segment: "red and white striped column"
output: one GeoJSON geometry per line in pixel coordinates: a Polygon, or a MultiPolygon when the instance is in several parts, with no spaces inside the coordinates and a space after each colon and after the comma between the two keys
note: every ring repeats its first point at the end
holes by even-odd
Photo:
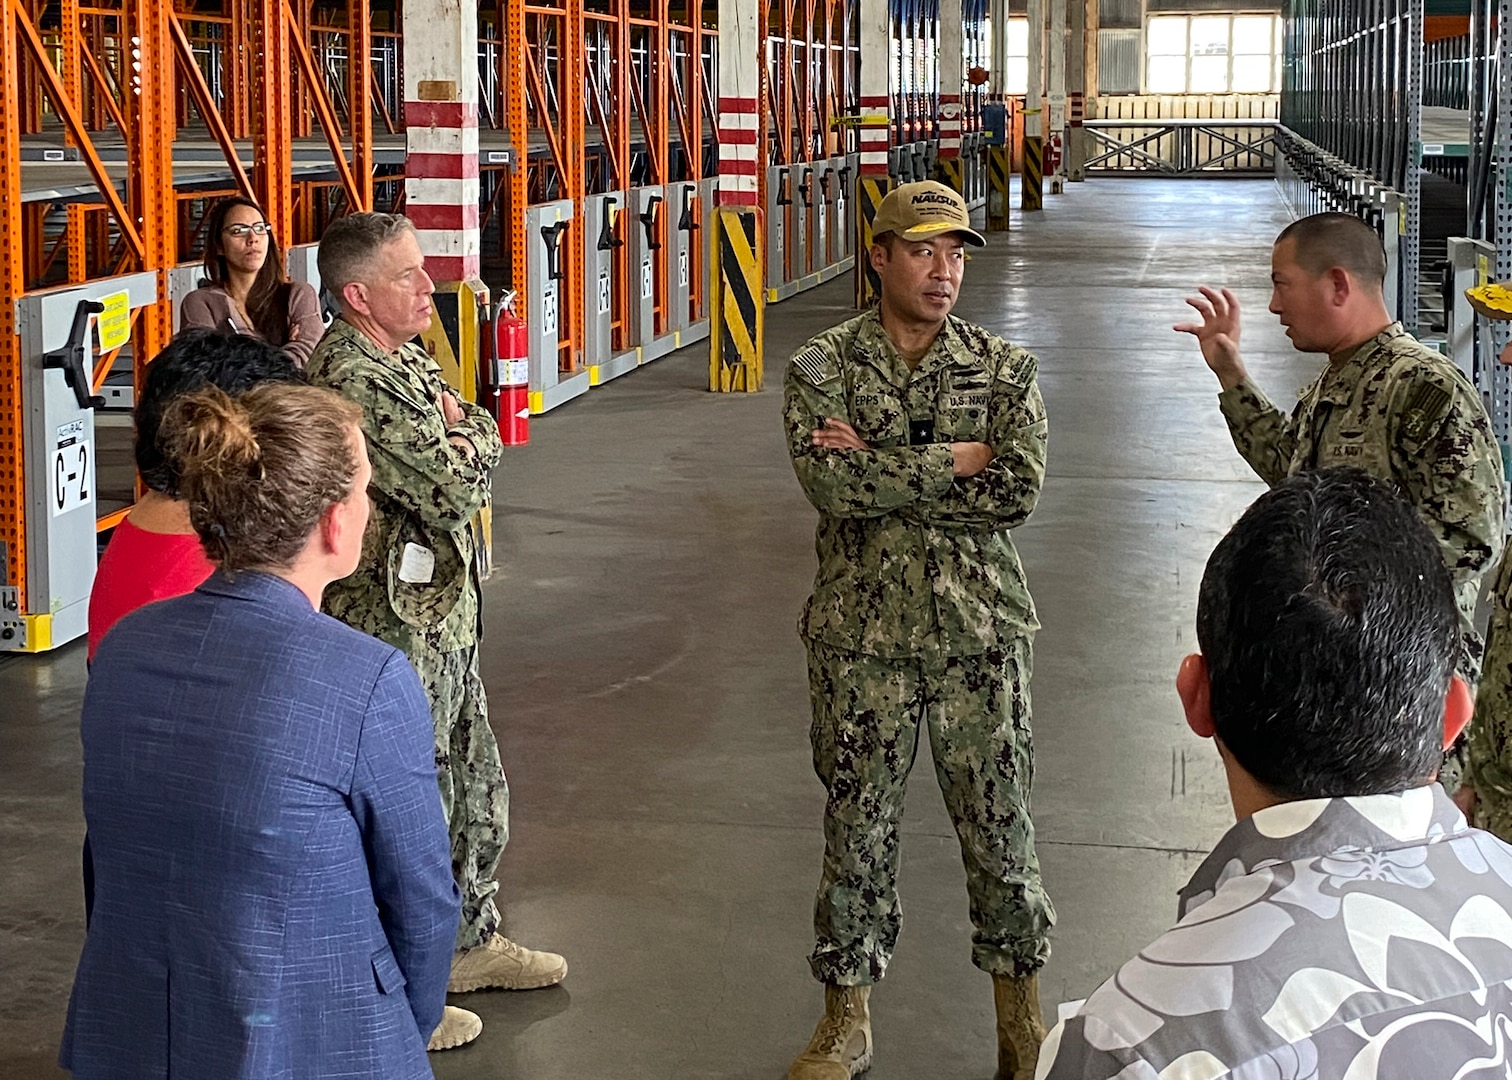
{"type": "Polygon", "coordinates": [[[891,23],[888,0],[859,0],[859,37],[860,53],[859,90],[860,125],[858,131],[859,175],[856,188],[855,285],[855,302],[858,309],[866,309],[880,297],[880,278],[870,256],[874,238],[873,223],[877,211],[892,186],[889,155],[892,144],[890,80],[891,68],[891,23]]]}
{"type": "Polygon", "coordinates": [[[964,80],[963,21],[961,0],[940,0],[939,21],[938,81],[938,129],[939,137],[938,155],[941,160],[959,159],[961,149],[961,99],[964,80]]]}
{"type": "Polygon", "coordinates": [[[861,0],[859,15],[860,71],[859,88],[860,124],[858,138],[860,174],[869,177],[886,177],[889,172],[889,153],[892,143],[890,117],[891,20],[887,0],[861,0]]]}
{"type": "Polygon", "coordinates": [[[889,152],[891,145],[891,132],[888,94],[873,96],[862,95],[860,99],[859,158],[861,174],[865,176],[886,176],[889,171],[889,152]]]}
{"type": "MultiPolygon", "coordinates": [[[[759,105],[757,97],[722,96],[718,99],[719,181],[716,196],[718,206],[756,206],[759,201],[759,105]]],[[[725,69],[721,63],[721,78],[725,69]]]]}
{"type": "Polygon", "coordinates": [[[479,278],[481,247],[477,77],[457,77],[476,70],[477,0],[406,0],[403,10],[406,144],[406,215],[415,227],[429,276],[439,284],[479,278]]]}
{"type": "Polygon", "coordinates": [[[960,94],[949,95],[941,93],[939,97],[938,127],[939,133],[939,158],[944,159],[954,159],[960,157],[962,128],[960,94]]]}
{"type": "Polygon", "coordinates": [[[719,0],[718,11],[721,44],[718,81],[719,182],[715,198],[718,206],[757,206],[760,200],[760,173],[764,160],[762,145],[764,134],[760,129],[761,66],[764,56],[766,34],[760,0],[719,0]]]}

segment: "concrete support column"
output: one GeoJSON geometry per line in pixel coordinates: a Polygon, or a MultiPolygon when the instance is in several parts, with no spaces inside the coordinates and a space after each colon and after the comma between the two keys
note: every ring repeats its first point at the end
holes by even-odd
{"type": "Polygon", "coordinates": [[[1047,46],[1048,86],[1048,121],[1046,158],[1054,160],[1054,169],[1047,181],[1047,187],[1053,193],[1060,193],[1063,189],[1066,171],[1064,148],[1064,134],[1067,122],[1067,37],[1069,0],[1050,0],[1050,25],[1047,46]]]}
{"type": "Polygon", "coordinates": [[[1010,17],[1008,0],[989,0],[989,19],[992,27],[990,47],[989,80],[988,84],[989,100],[994,103],[1000,103],[1005,99],[1007,58],[1008,22],[1010,17]]]}
{"type": "Polygon", "coordinates": [[[1085,94],[1085,118],[1096,119],[1100,116],[1098,103],[1099,85],[1099,49],[1100,7],[1099,0],[1085,0],[1083,58],[1085,94]]]}
{"type": "Polygon", "coordinates": [[[889,154],[892,145],[890,110],[892,40],[889,0],[859,0],[859,43],[860,47],[859,102],[861,115],[858,141],[860,174],[857,191],[855,280],[857,308],[865,308],[879,296],[880,285],[869,256],[873,236],[872,223],[879,205],[890,189],[889,154]]]}
{"type": "Polygon", "coordinates": [[[717,92],[719,153],[711,270],[709,387],[713,392],[758,392],[763,385],[765,288],[768,232],[786,229],[785,221],[763,219],[767,209],[762,206],[767,152],[761,77],[766,47],[762,0],[718,0],[719,56],[717,92]]]}
{"type": "Polygon", "coordinates": [[[1022,181],[1021,186],[1021,210],[1030,212],[1042,209],[1043,174],[1044,98],[1043,60],[1045,53],[1045,0],[1027,0],[1028,46],[1022,181]]]}
{"type": "Polygon", "coordinates": [[[940,0],[939,15],[938,78],[938,115],[940,178],[958,192],[963,192],[963,181],[960,163],[961,139],[961,93],[964,81],[964,32],[961,0],[940,0]]]}
{"type": "Polygon", "coordinates": [[[1066,156],[1065,175],[1070,182],[1085,181],[1085,163],[1087,155],[1087,132],[1083,126],[1087,96],[1085,52],[1085,27],[1089,2],[1094,3],[1098,0],[1070,0],[1068,50],[1068,73],[1069,113],[1065,152],[1066,156]]]}
{"type": "Polygon", "coordinates": [[[859,133],[860,170],[861,176],[886,177],[888,173],[888,153],[891,147],[890,110],[890,89],[891,26],[887,0],[860,0],[860,18],[859,39],[860,47],[859,98],[861,125],[859,133]]]}
{"type": "Polygon", "coordinates": [[[406,125],[406,213],[416,228],[429,275],[439,284],[461,282],[479,278],[481,244],[478,127],[477,0],[405,0],[403,15],[405,117],[406,125]]]}
{"type": "Polygon", "coordinates": [[[765,135],[761,123],[761,67],[765,46],[759,0],[719,0],[718,9],[720,43],[718,73],[719,180],[716,198],[719,206],[758,206],[760,202],[760,170],[767,156],[762,152],[765,135]]]}

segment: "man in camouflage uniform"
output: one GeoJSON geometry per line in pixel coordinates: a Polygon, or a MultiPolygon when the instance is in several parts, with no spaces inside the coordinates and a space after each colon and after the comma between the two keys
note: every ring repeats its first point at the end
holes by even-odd
{"type": "MultiPolygon", "coordinates": [[[[1463,808],[1473,812],[1475,824],[1512,843],[1512,559],[1504,555],[1492,592],[1493,610],[1487,634],[1484,669],[1476,700],[1475,720],[1471,732],[1471,767],[1464,782],[1473,794],[1460,799],[1463,808]]],[[[1484,286],[1468,292],[1477,311],[1491,319],[1512,320],[1512,283],[1484,286]]],[[[1512,366],[1512,342],[1507,343],[1499,357],[1501,364],[1512,366]]]]}
{"type": "MultiPolygon", "coordinates": [[[[374,505],[361,563],[353,575],[328,587],[323,605],[330,614],[405,651],[418,672],[432,707],[440,794],[451,834],[453,868],[464,902],[449,990],[455,993],[487,988],[528,989],[555,984],[566,975],[566,962],[555,954],[524,949],[499,933],[495,872],[508,836],[508,792],[477,663],[482,610],[473,519],[488,500],[490,473],[503,453],[496,422],[485,408],[457,399],[433,358],[411,340],[431,324],[433,287],[411,223],[399,215],[352,214],[333,223],[322,238],[317,260],[324,286],[340,299],[341,313],[320,341],[306,368],[310,382],[333,389],[362,407],[373,477],[369,491],[374,505]]],[[[449,1006],[430,1048],[445,1049],[474,1039],[482,1026],[475,1014],[449,1006]]]]}
{"type": "MultiPolygon", "coordinates": [[[[1239,452],[1262,479],[1272,486],[1301,471],[1332,466],[1355,466],[1393,484],[1417,508],[1437,540],[1455,586],[1464,642],[1458,671],[1473,688],[1480,674],[1481,641],[1473,622],[1480,580],[1501,551],[1504,513],[1503,474],[1500,452],[1479,394],[1451,361],[1412,338],[1386,311],[1383,295],[1387,259],[1377,234],[1366,222],[1346,214],[1324,213],[1297,220],[1279,235],[1273,250],[1271,312],[1277,314],[1297,350],[1328,354],[1328,363],[1302,395],[1288,419],[1250,378],[1239,352],[1240,312],[1232,292],[1201,287],[1201,296],[1187,300],[1203,321],[1178,325],[1176,331],[1193,334],[1222,388],[1218,401],[1239,452]]],[[[1458,791],[1467,757],[1463,740],[1446,761],[1440,779],[1451,793],[1458,791]]]]}
{"type": "Polygon", "coordinates": [[[810,340],[792,359],[785,374],[785,427],[795,472],[818,512],[818,577],[799,624],[809,657],[814,766],[828,793],[824,822],[826,848],[815,912],[816,945],[809,964],[825,987],[826,1015],[788,1073],[790,1080],[842,1080],[870,1066],[869,988],[885,973],[901,924],[896,882],[905,783],[925,726],[967,871],[975,964],[993,976],[998,1015],[999,1067],[1002,1080],[1029,1080],[1044,1033],[1038,1010],[1037,975],[1047,956],[1054,911],[1041,883],[1029,810],[1033,765],[1029,720],[1032,635],[1039,625],[1009,529],[1026,520],[1036,503],[1044,475],[1047,427],[1033,355],[951,315],[964,271],[964,244],[982,245],[960,196],[937,182],[900,185],[878,207],[870,256],[881,283],[880,306],[810,340]]]}

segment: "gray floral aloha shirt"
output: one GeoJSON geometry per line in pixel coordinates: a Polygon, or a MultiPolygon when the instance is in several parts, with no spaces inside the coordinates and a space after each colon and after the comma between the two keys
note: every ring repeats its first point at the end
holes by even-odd
{"type": "Polygon", "coordinates": [[[1436,783],[1400,794],[1291,802],[1261,811],[1231,828],[1181,893],[1178,924],[1119,970],[1069,1019],[1053,1028],[1041,1051],[1037,1080],[1372,1080],[1512,1077],[1512,847],[1470,826],[1436,783]]]}

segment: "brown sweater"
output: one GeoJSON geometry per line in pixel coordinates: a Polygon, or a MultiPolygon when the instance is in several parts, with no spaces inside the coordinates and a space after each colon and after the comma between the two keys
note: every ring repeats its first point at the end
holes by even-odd
{"type": "MultiPolygon", "coordinates": [[[[291,281],[288,296],[288,322],[293,336],[291,340],[276,343],[293,359],[297,367],[303,368],[325,330],[316,293],[309,284],[291,281]]],[[[220,285],[209,285],[197,289],[185,296],[180,305],[181,325],[232,331],[261,337],[255,327],[248,325],[228,295],[220,285]]]]}

